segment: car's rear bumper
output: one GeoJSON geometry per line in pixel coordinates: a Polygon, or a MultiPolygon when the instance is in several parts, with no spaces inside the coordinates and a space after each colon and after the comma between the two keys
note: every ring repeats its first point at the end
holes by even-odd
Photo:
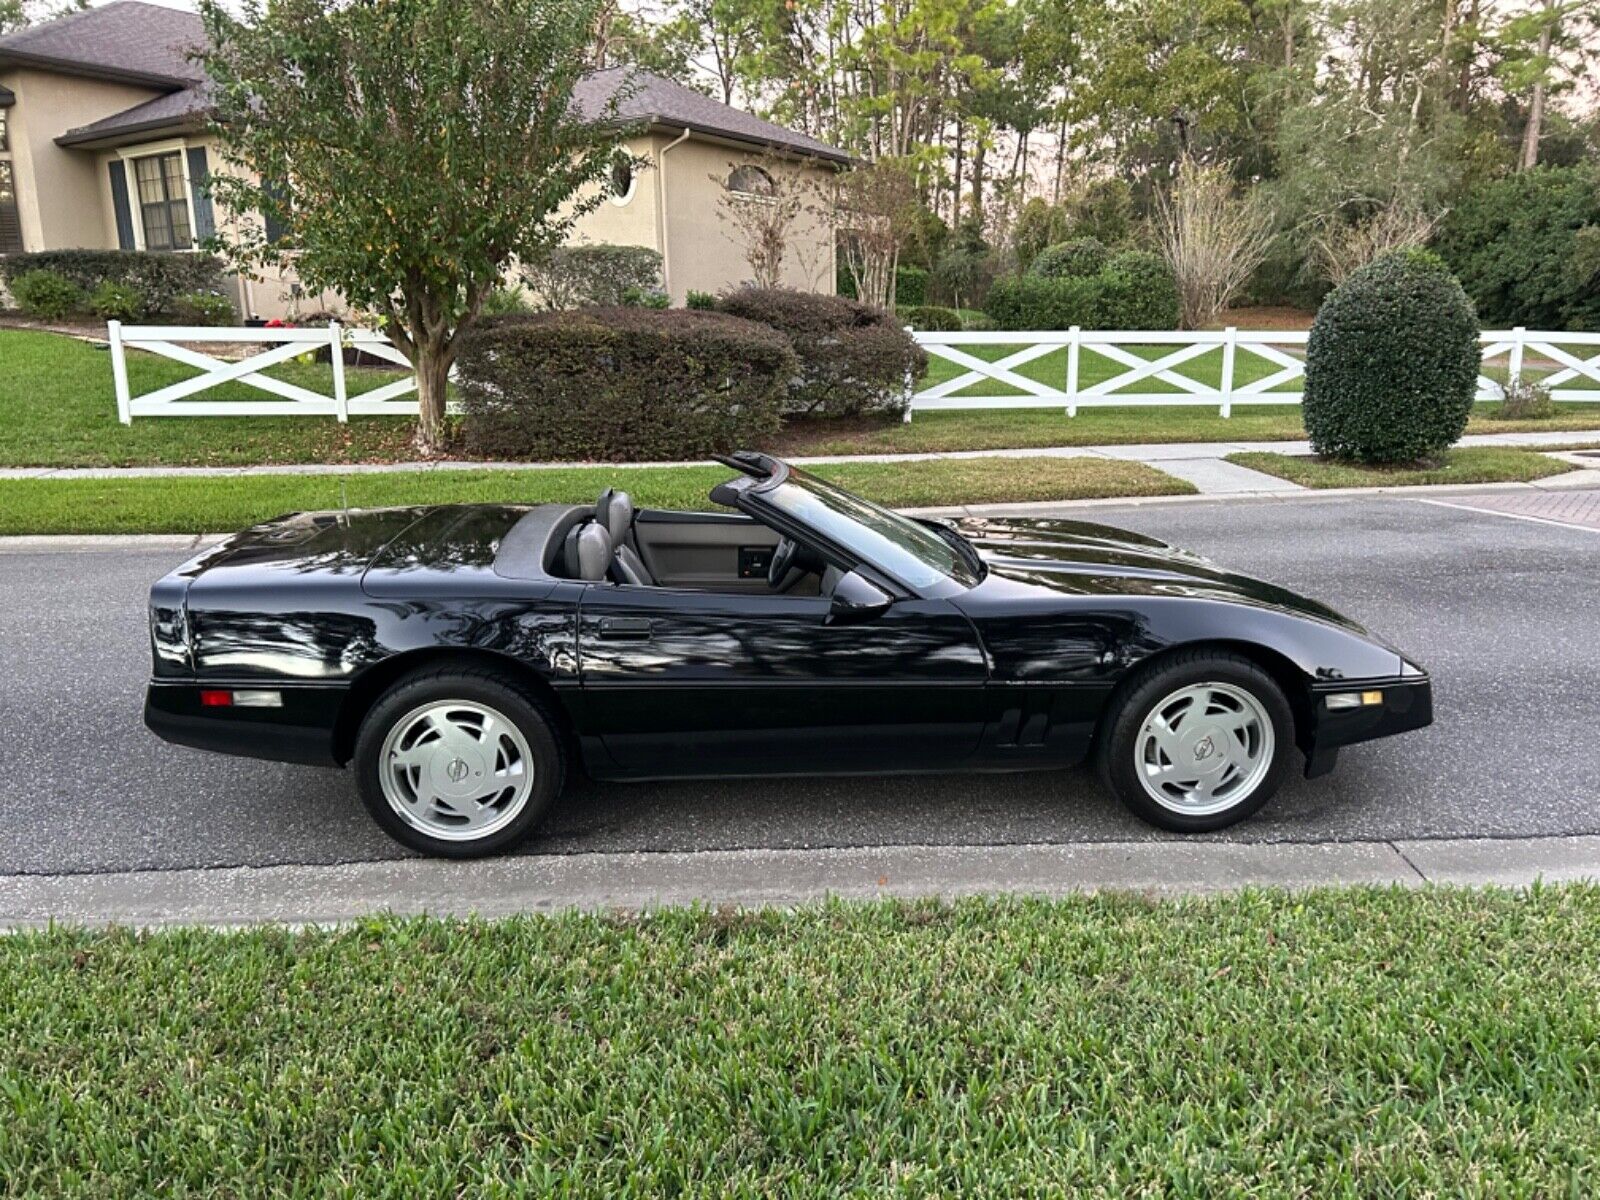
{"type": "Polygon", "coordinates": [[[147,691],[144,713],[145,725],[160,738],[174,744],[232,755],[319,766],[339,766],[334,750],[334,732],[345,691],[345,687],[263,685],[258,682],[236,686],[258,690],[267,687],[281,696],[281,707],[209,707],[201,704],[201,690],[228,689],[230,684],[152,681],[147,691]]]}
{"type": "Polygon", "coordinates": [[[1345,746],[1398,734],[1425,727],[1433,722],[1431,682],[1427,676],[1418,674],[1395,679],[1339,683],[1320,686],[1313,691],[1310,735],[1305,746],[1308,776],[1321,774],[1331,768],[1336,751],[1345,746]],[[1379,692],[1382,700],[1376,704],[1340,709],[1329,707],[1329,698],[1334,695],[1379,692]]]}

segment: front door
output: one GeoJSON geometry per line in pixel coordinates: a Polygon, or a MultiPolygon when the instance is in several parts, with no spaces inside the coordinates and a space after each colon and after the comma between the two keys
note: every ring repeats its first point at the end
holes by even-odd
{"type": "Polygon", "coordinates": [[[931,769],[958,764],[973,754],[982,730],[987,666],[975,632],[967,618],[946,601],[906,598],[870,622],[830,626],[827,597],[720,593],[596,583],[585,590],[579,614],[579,652],[586,725],[602,739],[619,775],[656,776],[732,773],[837,773],[931,769]]]}

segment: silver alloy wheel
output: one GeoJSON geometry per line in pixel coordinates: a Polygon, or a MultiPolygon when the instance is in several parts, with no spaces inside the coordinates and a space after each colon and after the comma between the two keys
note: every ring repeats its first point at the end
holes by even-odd
{"type": "Polygon", "coordinates": [[[529,800],[534,780],[534,760],[527,741],[515,724],[496,709],[474,701],[449,700],[432,702],[412,710],[390,727],[377,760],[381,789],[392,810],[408,824],[431,837],[449,841],[474,841],[487,837],[513,820],[529,800]]]}
{"type": "Polygon", "coordinates": [[[1173,692],[1153,706],[1140,728],[1134,746],[1135,768],[1146,793],[1165,809],[1185,815],[1202,816],[1218,813],[1241,803],[1255,791],[1270,770],[1274,755],[1274,728],[1267,710],[1248,690],[1226,683],[1215,682],[1187,686],[1173,692]]]}

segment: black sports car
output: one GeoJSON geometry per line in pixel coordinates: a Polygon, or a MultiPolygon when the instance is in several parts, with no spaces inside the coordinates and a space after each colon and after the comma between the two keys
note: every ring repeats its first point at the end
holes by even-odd
{"type": "Polygon", "coordinates": [[[1140,535],[1077,521],[1005,519],[919,520],[886,510],[764,454],[743,453],[721,460],[738,475],[710,493],[728,512],[636,511],[623,491],[607,490],[596,505],[473,505],[294,514],[254,527],[205,552],[154,585],[150,613],[154,666],[144,719],[166,741],[228,753],[354,769],[364,803],[386,831],[413,849],[460,857],[499,852],[528,835],[576,764],[602,779],[1060,768],[1092,756],[1106,785],[1140,816],[1171,831],[1211,831],[1250,815],[1271,797],[1300,750],[1309,776],[1331,769],[1338,747],[1426,726],[1432,718],[1429,677],[1399,653],[1326,606],[1140,535]]]}

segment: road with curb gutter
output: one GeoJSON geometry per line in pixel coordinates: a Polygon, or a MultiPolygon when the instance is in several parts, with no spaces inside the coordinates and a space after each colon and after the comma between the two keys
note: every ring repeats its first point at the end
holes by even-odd
{"type": "Polygon", "coordinates": [[[470,868],[409,860],[368,822],[343,774],[213,757],[160,744],[139,725],[139,700],[146,668],[143,601],[148,583],[184,556],[181,541],[13,542],[0,547],[0,718],[0,829],[0,923],[30,923],[49,915],[76,920],[326,920],[387,906],[448,911],[645,904],[652,900],[791,901],[826,892],[915,894],[999,890],[1055,892],[1093,886],[1201,889],[1253,883],[1519,881],[1600,873],[1600,744],[1592,728],[1600,666],[1600,528],[1494,509],[1505,491],[1483,491],[1065,507],[1067,514],[1143,530],[1330,602],[1406,648],[1435,674],[1437,720],[1433,729],[1346,752],[1333,776],[1291,782],[1259,817],[1222,835],[1179,842],[1136,823],[1078,772],[1043,775],[574,786],[524,858],[470,868]]]}

